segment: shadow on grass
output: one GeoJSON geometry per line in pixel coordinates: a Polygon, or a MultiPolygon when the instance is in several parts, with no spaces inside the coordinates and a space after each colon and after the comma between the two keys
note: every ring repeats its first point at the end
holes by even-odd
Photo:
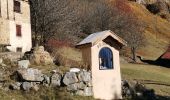
{"type": "Polygon", "coordinates": [[[170,68],[170,59],[163,59],[160,57],[156,60],[145,60],[141,58],[143,57],[140,56],[136,56],[144,63],[145,63],[153,65],[162,66],[168,68],[170,68]]]}
{"type": "Polygon", "coordinates": [[[157,95],[157,100],[170,100],[170,96],[161,96],[157,95]]]}

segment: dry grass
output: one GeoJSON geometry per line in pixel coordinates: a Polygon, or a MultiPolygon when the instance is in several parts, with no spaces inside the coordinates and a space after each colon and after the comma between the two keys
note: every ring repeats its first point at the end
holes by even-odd
{"type": "Polygon", "coordinates": [[[170,42],[169,37],[170,39],[170,22],[166,21],[168,20],[163,19],[158,16],[154,15],[147,10],[144,6],[133,2],[130,2],[129,4],[132,8],[135,14],[137,15],[139,19],[145,23],[146,28],[145,32],[146,40],[146,46],[141,48],[139,52],[141,55],[150,59],[155,59],[159,57],[165,50],[167,46],[168,46],[170,42]]]}
{"type": "Polygon", "coordinates": [[[0,90],[0,100],[95,100],[91,97],[89,97],[75,96],[71,95],[70,93],[65,90],[67,89],[61,88],[52,88],[40,87],[40,90],[36,92],[32,90],[28,92],[20,91],[6,91],[0,90]]]}
{"type": "Polygon", "coordinates": [[[53,56],[55,57],[58,64],[63,66],[72,67],[80,67],[82,64],[82,59],[81,52],[76,49],[69,47],[62,47],[57,49],[53,52],[53,56]]]}

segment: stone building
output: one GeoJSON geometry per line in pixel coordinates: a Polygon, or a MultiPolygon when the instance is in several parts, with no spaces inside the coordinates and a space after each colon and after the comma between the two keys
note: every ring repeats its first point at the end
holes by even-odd
{"type": "Polygon", "coordinates": [[[30,50],[32,46],[31,36],[30,11],[30,6],[28,0],[0,0],[0,45],[3,46],[7,46],[7,47],[10,51],[17,52],[25,52],[30,50]]]}

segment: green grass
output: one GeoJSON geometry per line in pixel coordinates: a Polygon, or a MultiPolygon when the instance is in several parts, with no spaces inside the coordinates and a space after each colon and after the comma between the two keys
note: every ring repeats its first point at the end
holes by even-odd
{"type": "Polygon", "coordinates": [[[125,79],[131,81],[136,80],[141,82],[145,84],[146,87],[151,88],[155,90],[156,94],[164,96],[169,96],[170,94],[170,69],[168,68],[166,68],[158,66],[151,65],[135,64],[121,64],[121,70],[123,79],[125,79]]]}

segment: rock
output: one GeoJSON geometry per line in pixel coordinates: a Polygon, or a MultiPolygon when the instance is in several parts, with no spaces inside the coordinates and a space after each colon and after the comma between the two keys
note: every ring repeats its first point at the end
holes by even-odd
{"type": "Polygon", "coordinates": [[[53,70],[49,73],[55,74],[53,73],[62,73],[61,70],[57,69],[53,70]]]}
{"type": "Polygon", "coordinates": [[[28,68],[29,64],[30,64],[29,60],[20,60],[22,61],[18,61],[18,64],[19,68],[28,68]]]}
{"type": "Polygon", "coordinates": [[[78,88],[77,83],[73,84],[71,84],[67,86],[67,90],[71,91],[75,91],[79,89],[78,88]]]}
{"type": "Polygon", "coordinates": [[[129,88],[130,87],[128,81],[126,80],[122,80],[121,83],[122,87],[126,87],[129,88]]]}
{"type": "Polygon", "coordinates": [[[35,52],[34,50],[32,55],[31,53],[30,59],[31,63],[39,65],[48,65],[53,64],[53,60],[49,53],[46,51],[44,51],[44,47],[42,46],[38,47],[36,50],[35,48],[35,52]]]}
{"type": "Polygon", "coordinates": [[[82,82],[78,83],[77,82],[78,88],[79,89],[83,90],[86,86],[83,82],[82,82]]]}
{"type": "Polygon", "coordinates": [[[64,75],[63,82],[65,85],[69,85],[75,83],[79,82],[78,81],[78,79],[75,73],[71,72],[68,72],[64,75]]]}
{"type": "Polygon", "coordinates": [[[21,88],[25,91],[29,91],[33,86],[31,82],[23,82],[21,86],[21,88]]]}
{"type": "Polygon", "coordinates": [[[81,71],[78,76],[79,80],[79,81],[88,82],[92,80],[92,78],[90,77],[92,77],[90,72],[85,71],[81,71]]]}
{"type": "Polygon", "coordinates": [[[17,70],[18,75],[23,79],[20,80],[31,81],[38,82],[42,82],[44,80],[43,73],[42,75],[41,70],[30,68],[26,69],[21,69],[17,70]]]}
{"type": "Polygon", "coordinates": [[[93,96],[93,92],[92,87],[85,87],[84,90],[84,96],[93,96]]]}
{"type": "Polygon", "coordinates": [[[37,51],[43,52],[44,51],[44,47],[43,46],[39,46],[37,49],[37,51]]]}
{"type": "Polygon", "coordinates": [[[33,90],[38,91],[39,89],[38,85],[34,85],[32,88],[33,90]]]}
{"type": "Polygon", "coordinates": [[[52,75],[51,78],[51,85],[54,86],[60,86],[61,84],[61,77],[62,79],[61,74],[57,73],[56,73],[52,75]]]}
{"type": "Polygon", "coordinates": [[[4,63],[3,62],[3,59],[1,57],[0,59],[0,64],[4,63]]]}
{"type": "Polygon", "coordinates": [[[92,81],[91,79],[88,83],[87,81],[86,83],[88,87],[92,87],[93,86],[92,81]]]}
{"type": "Polygon", "coordinates": [[[135,91],[139,92],[143,92],[147,90],[145,86],[142,84],[138,82],[137,82],[134,87],[135,89],[135,91]]]}
{"type": "Polygon", "coordinates": [[[8,76],[7,71],[0,69],[0,80],[1,82],[6,81],[6,79],[8,76]]]}
{"type": "Polygon", "coordinates": [[[46,75],[44,75],[44,78],[43,83],[50,84],[50,77],[49,77],[46,75]]]}
{"type": "Polygon", "coordinates": [[[6,67],[7,65],[3,63],[2,62],[1,66],[6,67]]]}
{"type": "Polygon", "coordinates": [[[82,82],[78,83],[71,84],[67,86],[67,90],[71,91],[82,90],[87,86],[82,82]]]}
{"type": "Polygon", "coordinates": [[[144,95],[140,92],[138,92],[136,94],[138,97],[142,97],[144,95]]]}
{"type": "Polygon", "coordinates": [[[132,90],[127,80],[122,80],[121,84],[122,86],[122,96],[125,98],[131,98],[132,99],[134,92],[133,91],[135,90],[132,90]]]}
{"type": "Polygon", "coordinates": [[[20,90],[21,83],[19,82],[15,82],[17,83],[11,83],[9,87],[9,89],[16,90],[20,90]]]}
{"type": "Polygon", "coordinates": [[[70,71],[71,72],[77,73],[81,71],[80,70],[79,68],[71,68],[70,71]]]}
{"type": "Polygon", "coordinates": [[[75,94],[77,95],[84,96],[84,91],[82,90],[78,90],[78,92],[77,90],[75,94]]]}
{"type": "Polygon", "coordinates": [[[148,2],[144,0],[136,0],[137,3],[142,4],[146,4],[148,2]]]}

